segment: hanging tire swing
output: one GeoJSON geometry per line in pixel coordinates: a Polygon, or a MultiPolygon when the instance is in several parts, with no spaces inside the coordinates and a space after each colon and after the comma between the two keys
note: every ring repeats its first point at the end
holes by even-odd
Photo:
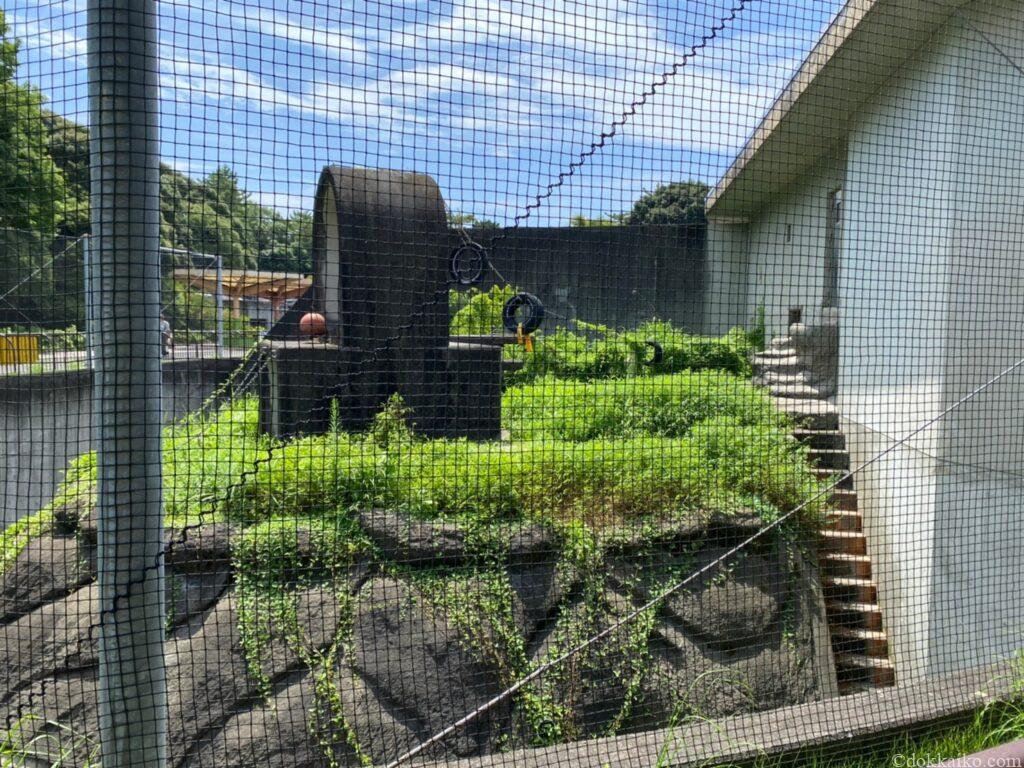
{"type": "Polygon", "coordinates": [[[502,313],[502,319],[505,329],[511,333],[528,335],[539,329],[545,317],[545,309],[543,303],[533,294],[522,292],[514,295],[505,303],[502,313]]]}

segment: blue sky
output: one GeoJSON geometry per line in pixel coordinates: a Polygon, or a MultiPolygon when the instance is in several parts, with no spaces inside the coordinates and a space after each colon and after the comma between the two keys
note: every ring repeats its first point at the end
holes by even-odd
{"type": "MultiPolygon", "coordinates": [[[[162,160],[197,177],[224,163],[233,166],[255,198],[284,212],[310,208],[319,169],[328,162],[428,172],[437,179],[451,209],[508,224],[652,82],[736,4],[736,0],[649,2],[536,0],[362,1],[343,0],[239,1],[170,0],[159,2],[162,160]]],[[[708,48],[687,64],[599,154],[528,219],[530,224],[564,224],[573,213],[594,216],[628,210],[635,197],[663,182],[691,178],[714,182],[838,9],[838,0],[753,0],[708,48]]],[[[1,1],[14,34],[22,40],[20,77],[41,87],[56,112],[87,123],[84,2],[1,1]]]]}

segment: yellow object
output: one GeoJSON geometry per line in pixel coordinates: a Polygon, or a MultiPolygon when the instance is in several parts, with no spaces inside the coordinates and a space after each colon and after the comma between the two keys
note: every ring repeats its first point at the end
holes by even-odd
{"type": "Polygon", "coordinates": [[[31,364],[39,361],[40,353],[39,336],[35,334],[2,334],[0,338],[0,364],[31,364]]]}
{"type": "Polygon", "coordinates": [[[532,337],[523,333],[523,324],[519,323],[517,327],[517,343],[523,346],[527,352],[533,352],[533,346],[532,337]]]}

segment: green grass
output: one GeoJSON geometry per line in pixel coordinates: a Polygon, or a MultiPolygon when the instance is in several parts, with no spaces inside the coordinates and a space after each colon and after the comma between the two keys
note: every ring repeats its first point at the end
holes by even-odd
{"type": "Polygon", "coordinates": [[[753,386],[740,377],[719,371],[700,371],[648,377],[636,377],[587,382],[546,377],[530,384],[505,390],[502,406],[503,421],[513,440],[547,438],[578,442],[601,438],[650,436],[683,437],[698,423],[712,420],[731,420],[742,426],[760,425],[790,432],[791,422],[775,408],[765,391],[753,386]]]}
{"type": "Polygon", "coordinates": [[[602,326],[577,322],[577,326],[587,333],[578,333],[559,328],[551,333],[536,334],[533,353],[521,353],[516,347],[516,358],[523,361],[522,368],[506,377],[509,384],[525,384],[546,376],[585,381],[632,376],[648,376],[692,370],[719,370],[747,377],[752,373],[747,356],[754,347],[751,334],[737,327],[722,337],[709,337],[690,334],[663,321],[651,320],[630,331],[618,331],[602,326]],[[648,341],[656,342],[662,349],[662,359],[655,364],[648,341]]]}

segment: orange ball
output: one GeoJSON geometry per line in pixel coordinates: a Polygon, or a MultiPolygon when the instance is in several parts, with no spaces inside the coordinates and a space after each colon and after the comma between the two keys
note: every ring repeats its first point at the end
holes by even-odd
{"type": "Polygon", "coordinates": [[[321,313],[310,312],[303,315],[299,322],[300,331],[307,336],[316,337],[324,335],[327,329],[326,324],[326,320],[321,313]]]}

